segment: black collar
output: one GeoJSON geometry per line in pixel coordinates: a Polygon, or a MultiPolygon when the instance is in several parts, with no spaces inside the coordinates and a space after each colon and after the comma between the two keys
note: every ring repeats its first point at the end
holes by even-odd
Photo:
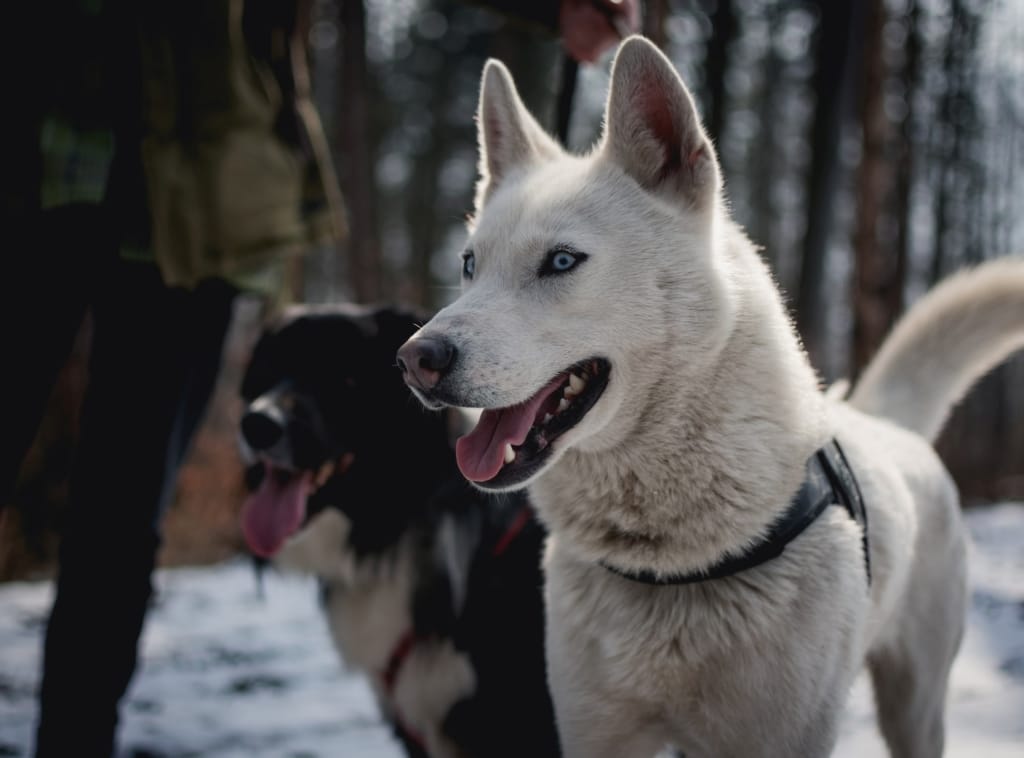
{"type": "Polygon", "coordinates": [[[832,440],[816,452],[807,462],[807,476],[786,511],[762,540],[737,557],[726,557],[705,569],[687,574],[661,575],[649,570],[633,571],[621,569],[602,561],[602,566],[615,574],[634,581],[654,585],[683,585],[727,577],[757,566],[778,557],[789,543],[801,534],[828,506],[842,505],[862,529],[865,567],[869,585],[871,579],[866,510],[856,479],[837,441],[832,440]]]}

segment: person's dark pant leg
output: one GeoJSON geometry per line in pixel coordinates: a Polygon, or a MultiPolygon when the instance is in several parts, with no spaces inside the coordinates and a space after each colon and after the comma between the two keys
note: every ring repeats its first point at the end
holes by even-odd
{"type": "Polygon", "coordinates": [[[107,756],[112,753],[118,706],[135,669],[138,639],[151,593],[150,577],[159,543],[159,516],[187,447],[212,392],[235,291],[223,283],[208,282],[192,293],[164,288],[153,265],[119,263],[116,274],[94,306],[95,332],[79,452],[72,484],[71,502],[62,537],[57,594],[47,630],[36,756],[107,756]]]}
{"type": "Polygon", "coordinates": [[[96,280],[113,262],[115,248],[106,219],[106,211],[98,205],[63,206],[24,217],[5,220],[5,230],[18,247],[8,251],[2,301],[2,324],[5,352],[9,362],[4,377],[6,408],[0,431],[0,512],[9,503],[21,464],[38,429],[57,375],[65,362],[80,326],[96,280]]]}

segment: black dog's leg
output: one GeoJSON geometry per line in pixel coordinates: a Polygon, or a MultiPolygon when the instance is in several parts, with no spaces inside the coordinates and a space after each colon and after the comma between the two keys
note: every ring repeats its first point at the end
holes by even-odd
{"type": "Polygon", "coordinates": [[[416,739],[397,724],[393,724],[393,732],[398,740],[402,743],[404,749],[409,758],[430,758],[423,745],[416,739]]]}
{"type": "Polygon", "coordinates": [[[485,733],[485,722],[480,711],[478,699],[470,697],[457,701],[449,710],[442,725],[442,732],[457,745],[466,755],[483,757],[490,754],[487,749],[489,739],[493,747],[493,740],[501,736],[485,733]]]}

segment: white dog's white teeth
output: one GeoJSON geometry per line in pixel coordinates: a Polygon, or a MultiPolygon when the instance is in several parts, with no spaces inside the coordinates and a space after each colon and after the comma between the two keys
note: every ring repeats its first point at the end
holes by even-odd
{"type": "Polygon", "coordinates": [[[568,408],[570,404],[568,400],[564,396],[560,401],[557,408],[557,412],[563,412],[568,408]]]}
{"type": "Polygon", "coordinates": [[[569,381],[569,387],[572,391],[573,394],[580,394],[586,386],[586,381],[575,374],[570,374],[569,381]]]}
{"type": "Polygon", "coordinates": [[[515,460],[516,454],[511,444],[506,442],[504,453],[504,460],[505,464],[511,463],[515,460]]]}
{"type": "Polygon", "coordinates": [[[544,418],[543,416],[542,424],[546,424],[550,422],[554,416],[550,413],[545,413],[544,418]]]}

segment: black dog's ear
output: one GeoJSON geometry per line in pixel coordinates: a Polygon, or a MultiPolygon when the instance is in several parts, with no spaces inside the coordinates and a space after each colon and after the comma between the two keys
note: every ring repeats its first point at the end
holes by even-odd
{"type": "Polygon", "coordinates": [[[274,364],[272,357],[274,351],[275,335],[276,330],[272,327],[268,327],[262,332],[251,353],[241,384],[240,394],[246,402],[252,401],[268,387],[270,378],[268,374],[274,364]]]}
{"type": "Polygon", "coordinates": [[[423,325],[430,321],[431,315],[428,311],[406,307],[388,306],[376,310],[373,314],[373,319],[378,331],[381,343],[394,353],[403,344],[423,325]]]}
{"type": "Polygon", "coordinates": [[[286,349],[289,338],[278,336],[294,325],[300,325],[312,316],[313,310],[307,306],[297,305],[289,307],[266,321],[260,335],[251,352],[247,366],[241,385],[241,395],[244,400],[251,401],[280,381],[279,373],[282,368],[282,349],[286,349]]]}

